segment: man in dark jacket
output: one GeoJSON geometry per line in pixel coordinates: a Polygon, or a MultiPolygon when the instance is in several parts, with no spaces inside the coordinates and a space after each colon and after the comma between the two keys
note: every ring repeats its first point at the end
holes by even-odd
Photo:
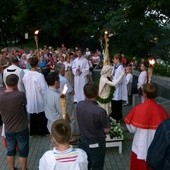
{"type": "Polygon", "coordinates": [[[148,150],[147,161],[153,170],[170,170],[170,119],[166,119],[163,123],[162,122],[156,131],[154,138],[148,150]]]}
{"type": "Polygon", "coordinates": [[[96,98],[98,94],[98,89],[96,85],[92,82],[88,83],[84,86],[84,93],[86,98],[84,101],[80,101],[77,105],[77,118],[80,130],[81,137],[80,148],[84,150],[87,153],[89,165],[88,163],[88,169],[92,168],[92,170],[103,170],[104,165],[104,161],[106,149],[105,134],[109,132],[108,122],[107,118],[107,114],[105,110],[101,107],[100,107],[96,101],[96,98]]]}

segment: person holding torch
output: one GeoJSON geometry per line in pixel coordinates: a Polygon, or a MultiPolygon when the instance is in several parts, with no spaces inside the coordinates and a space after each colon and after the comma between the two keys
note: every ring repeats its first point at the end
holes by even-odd
{"type": "Polygon", "coordinates": [[[46,79],[49,86],[44,95],[44,99],[45,115],[48,120],[47,125],[47,127],[50,133],[51,133],[51,129],[52,123],[56,120],[62,119],[62,112],[60,104],[60,92],[58,90],[60,87],[59,74],[56,72],[52,72],[48,74],[46,79]]]}

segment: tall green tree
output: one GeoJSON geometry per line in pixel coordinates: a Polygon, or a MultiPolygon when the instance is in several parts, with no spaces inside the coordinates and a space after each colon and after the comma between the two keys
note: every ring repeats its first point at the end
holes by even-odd
{"type": "Polygon", "coordinates": [[[163,41],[164,41],[165,36],[162,36],[167,29],[169,30],[169,29],[165,23],[165,20],[168,24],[168,17],[169,17],[166,12],[169,7],[163,8],[165,7],[163,3],[161,4],[159,3],[155,3],[154,1],[134,0],[127,0],[125,1],[121,0],[122,3],[117,10],[108,12],[107,14],[107,18],[108,22],[107,25],[111,28],[115,35],[113,39],[112,46],[113,51],[117,51],[119,50],[128,55],[136,55],[141,57],[145,56],[149,53],[155,54],[156,51],[158,52],[157,48],[159,43],[163,41]],[[158,9],[158,5],[159,4],[159,7],[158,9]]]}
{"type": "Polygon", "coordinates": [[[25,0],[13,0],[9,1],[5,0],[0,0],[1,9],[0,12],[0,33],[3,34],[3,39],[12,39],[16,37],[23,41],[24,37],[24,33],[28,32],[33,38],[33,34],[36,29],[40,30],[39,38],[42,43],[49,45],[55,45],[57,46],[63,43],[70,47],[74,47],[79,45],[83,47],[89,47],[94,49],[100,46],[99,38],[103,36],[105,30],[111,31],[109,32],[114,34],[110,39],[110,52],[115,53],[119,51],[126,54],[126,55],[143,57],[149,53],[163,57],[169,55],[169,31],[170,5],[170,1],[160,0],[157,1],[153,0],[100,0],[101,1],[93,0],[76,0],[72,1],[68,0],[31,0],[33,1],[25,0]]]}
{"type": "Polygon", "coordinates": [[[9,1],[10,0],[0,0],[0,8],[1,6],[0,13],[0,32],[1,44],[7,44],[7,41],[10,40],[15,39],[15,32],[16,26],[14,22],[13,18],[16,14],[16,11],[17,1],[13,0],[9,1]]]}
{"type": "MultiPolygon", "coordinates": [[[[77,1],[57,0],[59,1],[51,0],[47,1],[45,0],[33,1],[29,2],[28,0],[20,0],[18,3],[18,15],[16,18],[16,22],[21,25],[19,28],[19,32],[24,32],[28,30],[31,34],[35,28],[39,28],[44,36],[45,40],[49,41],[53,41],[64,42],[69,44],[79,44],[83,45],[83,43],[91,42],[93,37],[93,39],[98,39],[101,31],[104,27],[107,22],[105,18],[106,13],[110,10],[114,10],[118,3],[116,3],[110,0],[101,0],[99,4],[96,0],[86,0],[88,1],[81,0],[77,1]]],[[[97,40],[96,44],[98,44],[98,40],[97,40]]]]}

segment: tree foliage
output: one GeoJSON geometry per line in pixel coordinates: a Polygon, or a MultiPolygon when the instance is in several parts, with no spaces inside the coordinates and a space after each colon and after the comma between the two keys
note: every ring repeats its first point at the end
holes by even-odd
{"type": "Polygon", "coordinates": [[[162,25],[162,21],[167,17],[163,15],[163,10],[161,10],[157,11],[157,7],[155,3],[152,3],[152,1],[148,1],[130,0],[123,4],[120,8],[115,11],[110,11],[107,15],[107,17],[109,22],[107,23],[115,34],[113,45],[113,47],[115,51],[119,50],[128,55],[132,55],[143,56],[149,54],[147,53],[152,53],[152,54],[157,51],[158,52],[157,48],[161,42],[165,40],[165,37],[161,36],[169,29],[166,24],[162,25]],[[162,13],[159,12],[162,11],[162,13]],[[154,6],[155,8],[152,7],[154,6]]]}
{"type": "Polygon", "coordinates": [[[111,34],[112,32],[114,36],[110,38],[110,52],[115,53],[118,51],[130,56],[137,56],[141,57],[149,53],[163,57],[165,59],[169,55],[170,45],[169,39],[170,35],[169,31],[170,5],[170,1],[160,0],[157,1],[153,0],[100,0],[101,1],[93,0],[37,0],[28,1],[30,0],[0,0],[1,10],[0,9],[1,40],[6,41],[10,39],[17,39],[24,40],[24,33],[28,32],[33,38],[33,32],[37,29],[41,30],[39,35],[40,41],[48,45],[53,45],[57,46],[64,42],[68,46],[73,47],[78,46],[96,48],[100,46],[99,39],[103,34],[104,30],[108,30],[111,34]]]}

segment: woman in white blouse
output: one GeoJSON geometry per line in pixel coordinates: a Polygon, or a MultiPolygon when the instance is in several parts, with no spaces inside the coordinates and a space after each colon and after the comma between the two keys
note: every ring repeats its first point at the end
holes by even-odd
{"type": "MultiPolygon", "coordinates": [[[[147,64],[144,62],[143,61],[140,65],[141,74],[140,72],[138,79],[137,88],[140,94],[141,90],[142,92],[143,86],[143,85],[147,83],[148,76],[147,71],[147,64]]],[[[141,94],[141,98],[142,104],[144,101],[144,99],[141,93],[140,96],[141,94]]]]}

